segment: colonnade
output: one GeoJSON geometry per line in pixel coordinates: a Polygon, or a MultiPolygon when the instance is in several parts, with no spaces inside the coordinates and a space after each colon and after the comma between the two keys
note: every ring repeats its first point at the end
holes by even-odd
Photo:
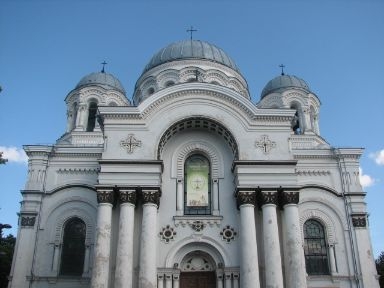
{"type": "Polygon", "coordinates": [[[270,189],[263,191],[250,188],[248,189],[238,189],[236,194],[238,206],[240,210],[240,226],[241,240],[240,251],[241,257],[240,261],[241,288],[260,288],[258,256],[256,237],[255,220],[255,208],[257,205],[262,208],[263,220],[263,241],[265,272],[265,287],[285,287],[291,288],[302,287],[306,287],[306,277],[303,248],[302,247],[298,206],[299,198],[299,191],[283,191],[270,189]],[[285,272],[285,276],[286,282],[284,286],[283,282],[282,259],[280,251],[280,240],[277,219],[277,207],[283,208],[283,240],[285,272]]]}
{"type": "MultiPolygon", "coordinates": [[[[274,190],[260,191],[242,188],[238,190],[236,194],[238,206],[240,211],[240,276],[233,280],[224,273],[217,279],[218,287],[226,286],[233,282],[236,288],[240,281],[240,288],[259,288],[260,284],[255,217],[255,207],[261,207],[263,216],[263,241],[266,287],[283,287],[282,258],[285,265],[285,287],[291,288],[298,287],[306,287],[306,277],[303,251],[302,247],[298,206],[299,198],[299,191],[282,191],[274,190]],[[283,242],[284,257],[281,257],[280,248],[280,240],[277,219],[277,207],[283,208],[283,242]]],[[[112,210],[114,203],[118,201],[120,205],[119,231],[116,258],[115,283],[114,287],[132,287],[133,263],[133,247],[134,211],[138,196],[137,188],[122,187],[117,190],[112,187],[104,187],[97,190],[98,210],[94,264],[91,283],[91,287],[104,288],[109,287],[110,265],[112,210]]],[[[157,226],[157,209],[159,205],[160,193],[160,187],[141,188],[141,196],[143,208],[143,215],[141,228],[140,253],[139,287],[156,287],[177,288],[179,284],[179,276],[173,273],[158,274],[156,263],[153,258],[156,254],[157,226]]]]}
{"type": "MultiPolygon", "coordinates": [[[[94,264],[91,282],[91,287],[98,288],[105,288],[109,287],[110,266],[111,238],[112,216],[112,209],[115,202],[120,202],[120,210],[119,229],[116,259],[115,282],[114,288],[126,288],[133,287],[133,252],[134,218],[134,210],[137,203],[138,193],[137,188],[133,187],[121,187],[118,189],[111,187],[101,187],[97,189],[98,211],[98,215],[96,233],[96,242],[94,264]]],[[[160,187],[152,187],[148,188],[141,188],[140,194],[143,207],[142,229],[140,243],[140,256],[139,287],[156,287],[157,283],[157,269],[156,262],[153,258],[156,254],[156,250],[157,220],[157,209],[159,205],[160,193],[160,187]]]]}

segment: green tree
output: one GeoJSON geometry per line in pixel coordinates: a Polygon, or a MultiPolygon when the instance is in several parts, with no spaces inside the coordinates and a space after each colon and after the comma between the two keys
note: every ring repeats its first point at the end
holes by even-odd
{"type": "Polygon", "coordinates": [[[12,260],[16,238],[11,234],[7,236],[3,238],[2,239],[2,235],[0,235],[0,288],[6,288],[8,285],[8,276],[9,276],[12,263],[12,260]]]}
{"type": "Polygon", "coordinates": [[[384,288],[384,252],[381,252],[381,253],[378,258],[377,258],[375,262],[376,262],[376,266],[378,274],[380,275],[379,282],[381,288],[384,288]]]}

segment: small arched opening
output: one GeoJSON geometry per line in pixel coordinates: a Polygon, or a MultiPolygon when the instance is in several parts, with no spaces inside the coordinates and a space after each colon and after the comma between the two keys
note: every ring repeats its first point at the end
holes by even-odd
{"type": "Polygon", "coordinates": [[[95,131],[94,130],[96,122],[97,107],[97,103],[96,101],[92,101],[89,103],[88,114],[87,128],[86,131],[89,132],[95,131]]]}

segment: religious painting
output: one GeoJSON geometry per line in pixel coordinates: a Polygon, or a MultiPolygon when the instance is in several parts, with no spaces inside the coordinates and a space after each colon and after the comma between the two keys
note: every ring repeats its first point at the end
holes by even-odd
{"type": "Polygon", "coordinates": [[[185,168],[186,170],[186,195],[187,199],[186,203],[188,207],[205,207],[209,205],[209,163],[207,159],[203,156],[199,155],[192,155],[186,162],[185,168]]]}

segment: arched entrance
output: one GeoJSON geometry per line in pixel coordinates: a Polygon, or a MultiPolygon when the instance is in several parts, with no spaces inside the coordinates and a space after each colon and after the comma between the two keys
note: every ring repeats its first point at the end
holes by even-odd
{"type": "Polygon", "coordinates": [[[187,254],[183,259],[180,266],[181,273],[180,274],[180,288],[216,288],[216,266],[215,262],[210,255],[202,251],[194,251],[187,254]]]}

